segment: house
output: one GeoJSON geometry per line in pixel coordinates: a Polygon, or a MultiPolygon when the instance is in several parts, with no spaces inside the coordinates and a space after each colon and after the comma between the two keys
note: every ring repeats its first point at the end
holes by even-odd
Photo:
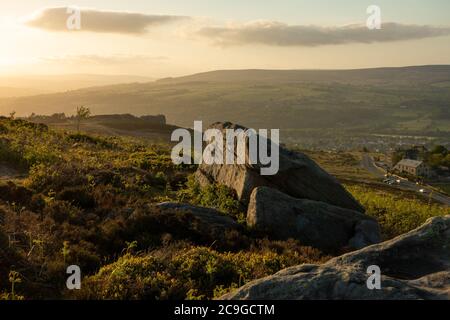
{"type": "Polygon", "coordinates": [[[400,159],[408,159],[412,160],[423,161],[425,155],[428,151],[426,147],[421,145],[414,145],[406,149],[401,148],[397,148],[394,150],[388,150],[385,155],[385,161],[390,167],[394,167],[400,159]]]}
{"type": "Polygon", "coordinates": [[[422,161],[415,160],[409,159],[404,159],[400,161],[395,165],[394,170],[395,170],[401,173],[406,173],[414,176],[421,177],[430,177],[432,173],[430,168],[422,161]]]}

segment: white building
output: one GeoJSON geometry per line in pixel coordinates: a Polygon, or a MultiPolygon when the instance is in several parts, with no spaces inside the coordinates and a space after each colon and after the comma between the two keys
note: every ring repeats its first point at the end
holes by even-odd
{"type": "Polygon", "coordinates": [[[423,177],[430,177],[432,173],[430,168],[422,161],[415,160],[409,159],[404,159],[400,161],[395,165],[394,170],[396,170],[402,173],[406,173],[411,175],[423,177]]]}

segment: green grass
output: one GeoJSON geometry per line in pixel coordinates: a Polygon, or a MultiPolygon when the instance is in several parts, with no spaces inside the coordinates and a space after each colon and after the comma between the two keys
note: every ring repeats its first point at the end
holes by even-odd
{"type": "Polygon", "coordinates": [[[366,186],[355,185],[347,186],[348,191],[366,208],[366,213],[371,216],[377,219],[381,228],[383,239],[389,239],[412,230],[420,226],[429,218],[437,216],[442,216],[450,214],[450,208],[436,204],[428,204],[418,198],[406,197],[403,194],[374,189],[366,186]]]}
{"type": "Polygon", "coordinates": [[[441,192],[450,196],[450,183],[435,183],[437,184],[432,184],[433,188],[434,187],[441,192]]]}
{"type": "Polygon", "coordinates": [[[315,151],[303,151],[328,172],[339,179],[348,180],[374,180],[377,178],[369,172],[361,167],[362,152],[337,152],[315,151]]]}

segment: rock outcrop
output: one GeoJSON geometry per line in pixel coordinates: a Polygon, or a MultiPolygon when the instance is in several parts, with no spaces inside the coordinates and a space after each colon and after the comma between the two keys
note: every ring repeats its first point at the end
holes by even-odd
{"type": "Polygon", "coordinates": [[[227,230],[233,230],[242,231],[242,226],[236,222],[230,217],[226,216],[222,214],[218,211],[213,209],[202,207],[195,206],[187,204],[179,203],[165,202],[157,205],[157,206],[162,212],[167,211],[174,212],[187,213],[191,214],[196,218],[197,222],[202,224],[204,228],[207,228],[211,231],[218,233],[222,233],[227,230]]]}
{"type": "MultiPolygon", "coordinates": [[[[251,194],[254,189],[259,186],[267,186],[281,191],[293,197],[298,198],[320,201],[333,205],[348,209],[364,212],[363,208],[340,184],[336,179],[320,168],[317,164],[304,154],[299,152],[292,152],[284,148],[280,147],[280,153],[279,170],[277,174],[272,176],[264,176],[260,175],[260,165],[247,163],[240,165],[236,164],[232,165],[220,165],[216,164],[210,165],[204,164],[200,165],[196,173],[197,180],[202,186],[212,183],[216,183],[225,185],[235,190],[239,198],[244,204],[248,203],[251,194]]],[[[245,130],[246,128],[230,123],[216,123],[209,127],[212,129],[217,129],[222,131],[225,138],[225,129],[241,129],[245,130]]],[[[248,155],[249,147],[247,142],[246,147],[246,154],[248,155]]]]}
{"type": "Polygon", "coordinates": [[[380,242],[380,233],[378,223],[368,216],[357,211],[342,208],[318,201],[294,198],[279,191],[268,187],[258,187],[253,190],[250,200],[247,213],[247,225],[266,231],[277,238],[282,239],[293,238],[299,240],[302,244],[312,246],[327,251],[336,251],[344,247],[349,247],[353,249],[359,249],[372,244],[380,242]]]}
{"type": "Polygon", "coordinates": [[[241,299],[260,300],[273,299],[277,300],[288,299],[450,299],[450,216],[433,218],[417,229],[391,240],[362,249],[333,259],[322,265],[300,265],[283,270],[274,275],[248,283],[236,291],[221,297],[225,299],[241,299]],[[368,276],[367,268],[373,265],[379,266],[381,273],[381,289],[369,290],[367,284],[368,276]]]}

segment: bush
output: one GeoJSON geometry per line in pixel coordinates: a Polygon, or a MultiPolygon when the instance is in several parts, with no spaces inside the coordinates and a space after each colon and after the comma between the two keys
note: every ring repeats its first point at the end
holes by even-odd
{"type": "Polygon", "coordinates": [[[118,259],[115,263],[102,267],[97,274],[84,280],[81,292],[77,294],[83,299],[112,299],[119,300],[142,299],[156,300],[173,299],[183,299],[186,293],[185,284],[178,280],[174,279],[168,274],[163,265],[152,256],[137,257],[127,254],[118,259]]]}
{"type": "Polygon", "coordinates": [[[105,139],[99,137],[95,137],[85,134],[81,133],[77,133],[75,134],[71,134],[67,136],[67,139],[71,142],[85,143],[87,144],[96,145],[105,148],[111,148],[115,147],[115,145],[105,139]]]}
{"type": "Polygon", "coordinates": [[[185,188],[178,191],[177,196],[179,202],[188,202],[194,205],[213,208],[222,212],[234,218],[240,222],[245,222],[245,217],[244,208],[237,199],[235,191],[223,185],[212,184],[202,188],[200,186],[193,175],[190,175],[187,180],[185,188]]]}
{"type": "Polygon", "coordinates": [[[14,128],[18,129],[22,128],[31,130],[40,133],[44,132],[48,132],[48,126],[42,123],[35,123],[20,119],[16,119],[12,120],[9,120],[9,125],[14,128]]]}
{"type": "Polygon", "coordinates": [[[66,201],[52,200],[46,206],[43,211],[44,215],[48,216],[56,222],[60,224],[64,222],[68,222],[78,224],[82,218],[82,212],[78,208],[74,207],[71,203],[66,201]]]}
{"type": "Polygon", "coordinates": [[[126,242],[137,241],[139,250],[145,250],[157,248],[164,244],[169,239],[172,241],[186,241],[196,245],[209,245],[214,244],[214,247],[221,250],[235,250],[247,247],[250,245],[249,237],[236,230],[225,232],[212,228],[207,224],[201,222],[190,213],[165,211],[161,212],[157,207],[143,205],[140,207],[129,209],[130,213],[125,210],[113,219],[109,219],[100,225],[102,240],[97,245],[107,252],[116,252],[124,248],[126,242]]]}
{"type": "Polygon", "coordinates": [[[85,170],[77,164],[73,163],[59,163],[52,165],[47,165],[41,164],[31,167],[28,178],[25,181],[25,185],[29,188],[34,190],[35,192],[48,193],[49,191],[58,192],[64,188],[69,188],[75,186],[86,186],[88,182],[84,172],[85,170]]]}
{"type": "Polygon", "coordinates": [[[0,125],[0,134],[7,134],[9,131],[7,127],[5,125],[1,124],[0,125]]]}
{"type": "Polygon", "coordinates": [[[23,187],[17,186],[12,182],[8,182],[8,183],[4,185],[0,185],[0,199],[5,201],[9,203],[14,203],[19,204],[25,206],[29,205],[32,199],[33,193],[29,190],[23,187]]]}
{"type": "Polygon", "coordinates": [[[95,207],[96,203],[94,198],[91,193],[86,187],[81,187],[78,186],[74,187],[67,187],[63,189],[57,194],[56,199],[61,200],[65,200],[78,207],[84,209],[91,209],[95,207]]]}
{"type": "MultiPolygon", "coordinates": [[[[115,262],[100,269],[99,273],[84,280],[84,285],[78,297],[84,299],[204,299],[216,297],[240,286],[249,281],[272,274],[284,268],[302,263],[318,262],[300,254],[284,255],[267,249],[260,251],[243,251],[236,253],[221,253],[206,247],[182,247],[175,245],[157,250],[143,256],[134,256],[128,253],[121,257],[115,262]]],[[[309,249],[316,253],[315,249],[309,249]]],[[[319,260],[323,260],[323,255],[319,260]]]]}
{"type": "Polygon", "coordinates": [[[4,162],[13,167],[18,168],[27,168],[28,164],[21,153],[17,150],[16,150],[11,146],[11,142],[7,139],[0,139],[0,161],[4,162]]]}

